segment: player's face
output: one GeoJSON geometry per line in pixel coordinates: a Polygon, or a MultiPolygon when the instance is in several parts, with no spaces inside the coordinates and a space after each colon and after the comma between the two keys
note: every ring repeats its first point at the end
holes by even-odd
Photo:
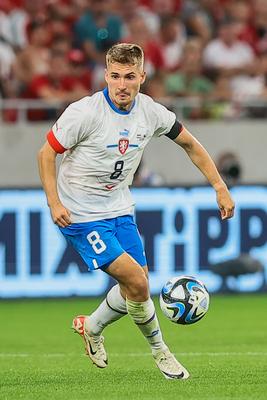
{"type": "Polygon", "coordinates": [[[115,63],[108,64],[105,74],[105,79],[107,83],[108,87],[109,95],[112,101],[117,108],[128,110],[133,102],[135,97],[138,93],[140,89],[140,85],[144,82],[145,78],[145,72],[141,71],[137,65],[131,65],[115,63]]]}

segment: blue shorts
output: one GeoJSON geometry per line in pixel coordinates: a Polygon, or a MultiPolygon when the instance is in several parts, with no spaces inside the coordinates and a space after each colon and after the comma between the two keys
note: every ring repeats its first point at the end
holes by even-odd
{"type": "Polygon", "coordinates": [[[117,258],[126,251],[140,265],[143,267],[147,265],[144,249],[139,232],[132,216],[127,215],[114,218],[91,222],[79,223],[74,223],[67,227],[63,228],[59,228],[67,240],[81,256],[87,265],[89,270],[99,269],[97,268],[105,269],[117,258]]]}

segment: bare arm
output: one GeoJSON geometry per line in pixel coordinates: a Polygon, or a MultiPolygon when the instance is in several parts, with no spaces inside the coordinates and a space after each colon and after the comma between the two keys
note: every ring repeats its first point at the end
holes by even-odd
{"type": "Polygon", "coordinates": [[[40,150],[38,154],[38,160],[39,172],[40,176],[47,199],[47,203],[50,208],[51,215],[54,223],[61,227],[66,227],[71,223],[70,218],[70,212],[64,207],[59,198],[57,190],[56,175],[56,158],[57,154],[49,144],[47,141],[40,150]]]}
{"type": "Polygon", "coordinates": [[[221,214],[221,218],[224,219],[231,218],[234,214],[234,203],[226,185],[222,179],[213,161],[208,153],[205,149],[189,131],[184,128],[175,140],[175,142],[183,148],[186,152],[194,164],[197,166],[213,187],[215,189],[217,197],[217,201],[221,214]]]}

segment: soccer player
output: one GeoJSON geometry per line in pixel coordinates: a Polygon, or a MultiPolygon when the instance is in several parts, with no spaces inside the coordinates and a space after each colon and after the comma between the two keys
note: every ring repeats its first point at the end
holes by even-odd
{"type": "Polygon", "coordinates": [[[206,177],[215,190],[222,219],[233,217],[234,204],[227,188],[208,153],[201,145],[176,118],[175,114],[138,91],[145,79],[143,50],[138,45],[121,43],[113,46],[107,52],[105,77],[107,88],[68,106],[47,135],[47,140],[38,155],[40,174],[53,221],[85,261],[89,270],[100,269],[114,278],[118,282],[108,293],[106,298],[90,316],[77,316],[73,321],[73,328],[84,340],[87,354],[95,365],[101,368],[107,367],[108,359],[103,343],[102,331],[108,325],[128,314],[141,331],[150,346],[156,365],[167,379],[188,379],[189,373],[176,359],[165,344],[149,291],[147,262],[138,230],[133,217],[134,205],[129,189],[134,173],[139,165],[144,148],[152,137],[166,136],[184,149],[192,161],[206,177]],[[59,152],[64,154],[56,178],[56,158],[59,152]]]}

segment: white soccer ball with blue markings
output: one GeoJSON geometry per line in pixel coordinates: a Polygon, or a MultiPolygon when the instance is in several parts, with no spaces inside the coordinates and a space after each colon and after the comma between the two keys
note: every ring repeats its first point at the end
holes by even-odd
{"type": "Polygon", "coordinates": [[[160,294],[160,307],[166,317],[170,320],[175,323],[186,325],[195,323],[202,319],[208,310],[209,306],[209,294],[204,284],[196,278],[189,276],[178,276],[170,279],[163,287],[160,294]]]}

